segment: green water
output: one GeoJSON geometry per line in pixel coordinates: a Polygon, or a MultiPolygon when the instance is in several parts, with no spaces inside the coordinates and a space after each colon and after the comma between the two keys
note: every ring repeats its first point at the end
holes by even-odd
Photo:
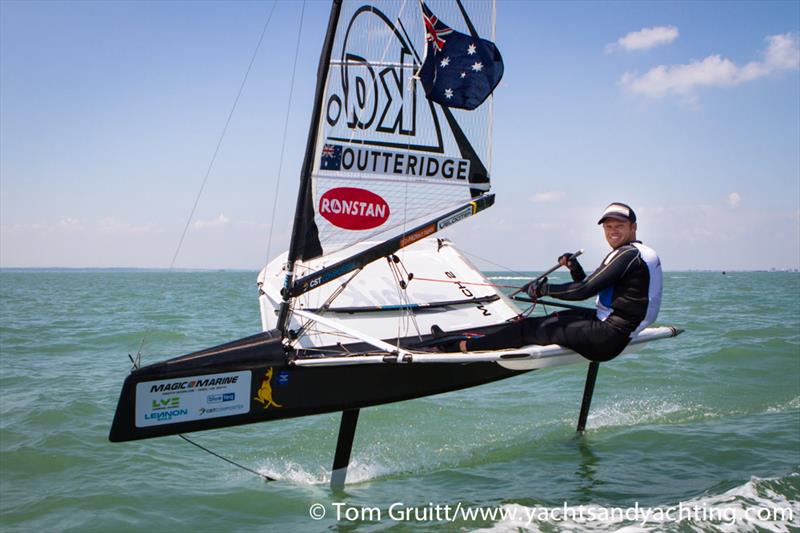
{"type": "MultiPolygon", "coordinates": [[[[657,324],[683,326],[687,331],[678,338],[658,342],[601,367],[586,435],[577,439],[574,430],[586,367],[582,365],[539,371],[471,390],[362,410],[346,490],[334,493],[327,486],[339,416],[327,415],[193,434],[198,442],[234,460],[281,480],[269,484],[173,437],[120,444],[110,444],[106,438],[122,382],[143,337],[143,364],[254,333],[260,328],[254,272],[71,272],[5,271],[0,274],[0,524],[4,531],[135,531],[410,530],[575,531],[642,527],[633,521],[551,522],[497,516],[444,522],[431,514],[420,521],[388,516],[392,504],[421,509],[444,505],[528,512],[536,508],[595,506],[618,507],[695,505],[734,512],[735,524],[699,519],[645,524],[645,531],[800,530],[800,275],[792,273],[667,273],[663,307],[657,324]],[[792,520],[758,520],[742,515],[748,507],[792,509],[792,520]],[[314,502],[324,506],[325,518],[313,521],[308,510],[314,502]]],[[[497,282],[515,283],[496,273],[497,282]]]]}

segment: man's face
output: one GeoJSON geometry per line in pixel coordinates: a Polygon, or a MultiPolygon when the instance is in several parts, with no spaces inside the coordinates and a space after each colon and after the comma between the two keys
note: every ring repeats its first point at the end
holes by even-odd
{"type": "Polygon", "coordinates": [[[609,218],[602,223],[606,239],[609,244],[614,250],[632,241],[636,240],[636,224],[629,221],[625,221],[609,218]]]}

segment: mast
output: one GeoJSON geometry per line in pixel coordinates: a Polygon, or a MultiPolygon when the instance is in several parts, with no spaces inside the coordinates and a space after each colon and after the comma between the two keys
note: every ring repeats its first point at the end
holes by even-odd
{"type": "Polygon", "coordinates": [[[288,291],[293,285],[295,263],[300,253],[300,245],[305,241],[307,205],[311,200],[311,177],[315,158],[316,148],[317,130],[321,115],[322,103],[326,87],[332,50],[341,7],[342,0],[333,0],[330,14],[328,27],[319,62],[314,104],[310,124],[305,155],[302,170],[286,268],[287,272],[282,293],[283,301],[281,305],[277,322],[277,327],[285,339],[286,334],[290,297],[288,291]]]}

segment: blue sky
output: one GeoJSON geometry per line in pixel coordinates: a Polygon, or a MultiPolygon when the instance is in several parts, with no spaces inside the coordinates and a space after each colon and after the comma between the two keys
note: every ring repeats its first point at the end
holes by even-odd
{"type": "MultiPolygon", "coordinates": [[[[586,248],[586,268],[592,268],[608,250],[595,219],[610,201],[628,201],[639,212],[639,237],[659,251],[666,270],[800,268],[800,72],[798,68],[800,2],[532,2],[498,1],[496,41],[505,59],[505,76],[495,93],[493,186],[498,198],[495,207],[447,231],[463,250],[516,270],[545,269],[562,251],[586,248]]],[[[18,2],[0,1],[0,267],[168,267],[272,2],[18,2]]],[[[328,13],[328,2],[309,1],[306,6],[271,248],[268,239],[301,4],[279,2],[176,262],[176,267],[257,269],[287,246],[313,94],[317,61],[328,13]]]]}

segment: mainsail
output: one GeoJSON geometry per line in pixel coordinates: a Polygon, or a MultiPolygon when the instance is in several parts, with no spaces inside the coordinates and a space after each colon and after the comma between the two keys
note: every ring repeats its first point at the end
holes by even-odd
{"type": "MultiPolygon", "coordinates": [[[[330,53],[320,72],[327,71],[318,105],[316,132],[310,140],[309,175],[302,186],[289,263],[334,255],[346,258],[335,265],[317,261],[326,275],[309,274],[286,287],[289,296],[295,296],[431,234],[490,206],[494,199],[489,190],[491,99],[472,111],[450,108],[428,100],[417,76],[425,57],[426,29],[418,2],[399,0],[378,0],[367,3],[344,1],[336,18],[330,53]],[[368,240],[389,244],[373,254],[356,245],[368,240]],[[360,253],[368,256],[357,264],[346,259],[360,253]]],[[[428,7],[456,30],[491,37],[493,26],[492,3],[481,0],[460,3],[451,1],[431,1],[428,7]]]]}

